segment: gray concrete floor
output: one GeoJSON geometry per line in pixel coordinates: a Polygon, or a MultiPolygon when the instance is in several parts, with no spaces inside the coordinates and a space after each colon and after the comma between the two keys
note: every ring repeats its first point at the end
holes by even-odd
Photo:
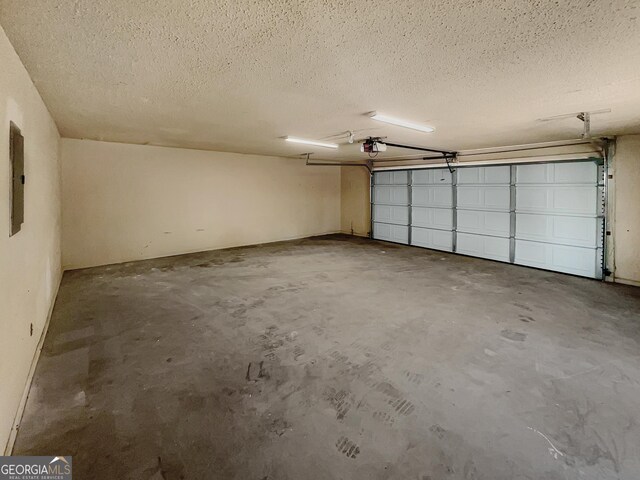
{"type": "Polygon", "coordinates": [[[188,255],[69,272],[65,274],[13,454],[72,455],[76,479],[82,479],[450,479],[640,479],[640,289],[437,252],[341,236],[327,237],[188,255]]]}

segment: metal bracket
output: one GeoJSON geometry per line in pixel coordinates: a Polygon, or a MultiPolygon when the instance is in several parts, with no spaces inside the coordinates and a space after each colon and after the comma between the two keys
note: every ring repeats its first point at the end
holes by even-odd
{"type": "Polygon", "coordinates": [[[584,123],[583,127],[583,131],[582,138],[585,139],[590,139],[591,137],[590,126],[591,125],[590,120],[591,113],[589,112],[580,112],[576,117],[584,123]]]}

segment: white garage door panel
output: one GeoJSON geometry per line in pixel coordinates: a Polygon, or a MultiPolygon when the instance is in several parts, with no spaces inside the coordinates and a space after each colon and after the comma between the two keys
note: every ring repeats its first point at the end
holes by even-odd
{"type": "Polygon", "coordinates": [[[564,184],[575,184],[580,183],[594,185],[598,183],[598,165],[594,162],[578,162],[574,163],[560,163],[547,165],[553,173],[549,173],[548,177],[551,183],[564,184]]]}
{"type": "Polygon", "coordinates": [[[407,244],[408,242],[408,226],[393,225],[389,224],[375,222],[373,228],[373,233],[375,239],[407,244]]]}
{"type": "Polygon", "coordinates": [[[426,169],[424,170],[415,170],[412,174],[412,185],[435,185],[439,184],[446,185],[452,185],[452,174],[446,169],[426,169]]]}
{"type": "Polygon", "coordinates": [[[529,214],[516,214],[516,238],[520,239],[568,245],[596,248],[600,242],[601,228],[602,221],[598,218],[529,214]]]}
{"type": "Polygon", "coordinates": [[[522,212],[543,213],[547,214],[597,216],[599,212],[597,206],[599,190],[596,186],[534,186],[518,185],[516,189],[516,210],[518,213],[522,212]]]}
{"type": "Polygon", "coordinates": [[[412,245],[441,250],[452,251],[452,245],[453,233],[449,231],[438,230],[412,227],[411,233],[412,245]]]}
{"type": "Polygon", "coordinates": [[[380,205],[374,205],[373,211],[374,221],[378,222],[404,225],[408,225],[408,206],[380,205]]]}
{"type": "Polygon", "coordinates": [[[510,205],[510,186],[475,186],[467,185],[457,187],[457,207],[464,209],[491,210],[496,210],[509,211],[510,205]]]}
{"type": "Polygon", "coordinates": [[[463,233],[457,233],[456,250],[459,253],[485,258],[508,262],[509,260],[509,239],[505,238],[463,233]]]}
{"type": "Polygon", "coordinates": [[[602,219],[596,217],[601,214],[601,190],[598,185],[600,171],[596,162],[573,162],[549,164],[521,165],[516,166],[516,218],[515,263],[551,270],[591,277],[600,276],[598,247],[601,243],[602,219]]]}
{"type": "Polygon", "coordinates": [[[465,210],[457,210],[457,231],[462,232],[498,236],[509,237],[510,233],[510,214],[507,212],[493,212],[465,210]]]}
{"type": "Polygon", "coordinates": [[[453,228],[453,213],[451,209],[418,207],[412,207],[412,225],[414,226],[432,228],[451,231],[453,228]]]}
{"type": "Polygon", "coordinates": [[[375,185],[408,185],[409,171],[398,171],[396,172],[375,172],[375,185]]]}
{"type": "Polygon", "coordinates": [[[377,204],[400,205],[408,205],[408,186],[392,186],[376,185],[374,188],[374,203],[377,204]]]}
{"type": "Polygon", "coordinates": [[[573,162],[571,163],[545,164],[523,165],[517,165],[516,184],[589,184],[594,185],[598,183],[598,166],[593,162],[573,162]]]}
{"type": "Polygon", "coordinates": [[[457,169],[457,185],[468,184],[504,184],[508,185],[510,182],[510,166],[496,166],[492,167],[466,167],[457,169]]]}
{"type": "Polygon", "coordinates": [[[518,264],[531,266],[539,268],[590,277],[594,277],[598,276],[596,265],[597,260],[599,257],[596,249],[569,246],[535,242],[523,240],[516,240],[515,260],[518,264]]]}
{"type": "Polygon", "coordinates": [[[452,186],[420,186],[414,185],[412,188],[412,205],[418,206],[435,207],[448,208],[452,207],[452,186]]]}

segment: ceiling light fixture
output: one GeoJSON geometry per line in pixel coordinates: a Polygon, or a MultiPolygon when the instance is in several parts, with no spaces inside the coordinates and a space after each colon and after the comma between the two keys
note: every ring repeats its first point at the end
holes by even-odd
{"type": "Polygon", "coordinates": [[[386,115],[377,113],[375,111],[368,114],[372,119],[390,124],[423,132],[428,133],[435,131],[435,128],[429,126],[400,119],[386,115]]]}
{"type": "Polygon", "coordinates": [[[324,142],[313,140],[308,140],[295,137],[288,136],[284,139],[289,142],[310,145],[317,146],[327,148],[337,149],[339,145],[337,144],[324,142]]]}

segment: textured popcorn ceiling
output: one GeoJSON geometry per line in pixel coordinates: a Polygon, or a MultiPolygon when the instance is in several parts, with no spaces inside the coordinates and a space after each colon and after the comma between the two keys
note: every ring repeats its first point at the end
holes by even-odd
{"type": "Polygon", "coordinates": [[[385,135],[392,141],[459,149],[579,137],[583,124],[574,118],[542,123],[536,119],[578,111],[611,108],[611,113],[593,116],[594,133],[618,134],[640,132],[640,2],[629,0],[459,0],[455,1],[277,0],[57,0],[0,0],[0,21],[50,109],[63,136],[238,152],[291,155],[311,150],[321,157],[360,158],[357,146],[346,146],[337,152],[288,144],[279,137],[290,135],[320,139],[355,129],[358,136],[385,135]],[[362,114],[374,110],[435,126],[436,133],[426,134],[380,124],[362,114]]]}

